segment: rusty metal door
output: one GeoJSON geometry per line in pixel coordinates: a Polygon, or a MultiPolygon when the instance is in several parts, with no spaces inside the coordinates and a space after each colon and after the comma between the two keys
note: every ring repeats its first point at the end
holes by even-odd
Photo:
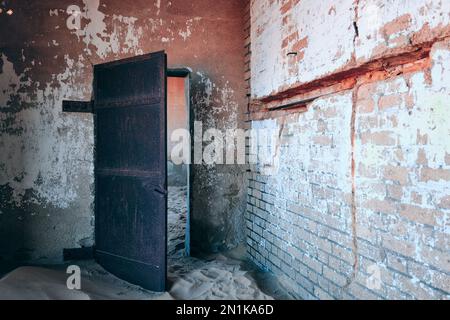
{"type": "Polygon", "coordinates": [[[96,243],[95,252],[96,260],[107,270],[123,279],[153,291],[164,291],[166,284],[167,200],[167,183],[166,172],[167,168],[166,125],[166,56],[164,52],[155,53],[94,66],[94,98],[93,109],[95,116],[95,177],[96,181],[95,204],[95,235],[96,243]]]}

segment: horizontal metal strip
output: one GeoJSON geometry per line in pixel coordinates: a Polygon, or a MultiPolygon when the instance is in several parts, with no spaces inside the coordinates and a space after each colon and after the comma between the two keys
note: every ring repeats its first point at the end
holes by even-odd
{"type": "Polygon", "coordinates": [[[98,168],[94,171],[97,175],[106,176],[114,176],[135,177],[141,177],[150,178],[152,177],[157,178],[161,176],[162,175],[160,171],[137,170],[123,169],[116,169],[106,168],[100,169],[102,168],[98,168]]]}
{"type": "Polygon", "coordinates": [[[93,111],[93,101],[81,101],[63,100],[63,107],[62,105],[63,112],[68,112],[87,113],[92,113],[93,111]]]}
{"type": "Polygon", "coordinates": [[[147,263],[142,261],[130,258],[125,257],[104,251],[96,249],[96,253],[98,253],[110,256],[116,258],[121,259],[126,261],[143,265],[148,266],[155,269],[160,269],[160,266],[159,266],[152,264],[147,263]]]}
{"type": "MultiPolygon", "coordinates": [[[[144,61],[150,61],[162,58],[160,57],[165,55],[165,51],[159,51],[157,52],[149,53],[141,55],[131,57],[118,60],[117,60],[94,65],[94,69],[99,69],[99,70],[113,67],[126,64],[139,62],[144,61]]],[[[160,70],[164,71],[164,68],[160,70]]]]}
{"type": "Polygon", "coordinates": [[[147,105],[149,106],[160,105],[163,101],[164,100],[160,97],[151,97],[147,98],[139,98],[123,100],[108,100],[100,102],[96,101],[95,100],[94,109],[98,109],[121,108],[126,107],[134,107],[147,105]]]}

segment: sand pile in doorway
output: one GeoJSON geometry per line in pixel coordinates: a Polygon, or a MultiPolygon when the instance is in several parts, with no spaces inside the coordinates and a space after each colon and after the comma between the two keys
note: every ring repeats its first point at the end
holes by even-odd
{"type": "Polygon", "coordinates": [[[167,234],[168,238],[168,258],[179,258],[184,256],[186,226],[187,200],[187,187],[168,187],[168,224],[167,226],[168,230],[167,234]]]}
{"type": "Polygon", "coordinates": [[[154,293],[128,283],[114,276],[92,261],[75,262],[81,269],[81,290],[69,290],[66,285],[68,275],[65,271],[67,266],[33,267],[21,267],[8,274],[0,280],[0,299],[171,299],[229,299],[233,300],[242,299],[252,300],[273,299],[268,293],[279,298],[289,298],[280,287],[271,274],[259,271],[245,259],[245,249],[241,247],[226,254],[218,254],[200,258],[186,257],[184,253],[184,245],[186,214],[186,187],[171,187],[169,191],[168,242],[168,271],[169,291],[165,293],[154,293]]]}
{"type": "Polygon", "coordinates": [[[236,299],[265,300],[273,298],[262,292],[251,273],[256,271],[243,260],[238,260],[219,254],[199,259],[187,257],[173,261],[169,261],[169,270],[168,279],[172,284],[169,292],[172,297],[176,299],[227,299],[234,300],[236,299]]]}

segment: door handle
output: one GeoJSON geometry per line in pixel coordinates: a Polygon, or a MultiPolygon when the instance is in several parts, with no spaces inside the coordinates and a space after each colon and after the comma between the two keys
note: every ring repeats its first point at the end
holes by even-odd
{"type": "Polygon", "coordinates": [[[168,190],[160,185],[153,184],[148,182],[144,182],[143,184],[143,188],[148,192],[155,192],[161,195],[166,196],[168,195],[168,190]]]}
{"type": "Polygon", "coordinates": [[[168,195],[168,191],[167,190],[163,188],[158,186],[159,187],[155,187],[154,190],[155,192],[160,194],[164,196],[167,196],[168,195]]]}

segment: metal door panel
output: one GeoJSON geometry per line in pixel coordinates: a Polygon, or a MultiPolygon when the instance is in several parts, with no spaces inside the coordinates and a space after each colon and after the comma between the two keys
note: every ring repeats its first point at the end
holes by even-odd
{"type": "Polygon", "coordinates": [[[95,203],[96,225],[96,259],[103,267],[119,277],[153,291],[164,291],[166,280],[167,199],[166,160],[167,156],[166,143],[166,56],[164,52],[151,54],[94,66],[94,96],[95,132],[95,157],[96,199],[95,203]]]}

